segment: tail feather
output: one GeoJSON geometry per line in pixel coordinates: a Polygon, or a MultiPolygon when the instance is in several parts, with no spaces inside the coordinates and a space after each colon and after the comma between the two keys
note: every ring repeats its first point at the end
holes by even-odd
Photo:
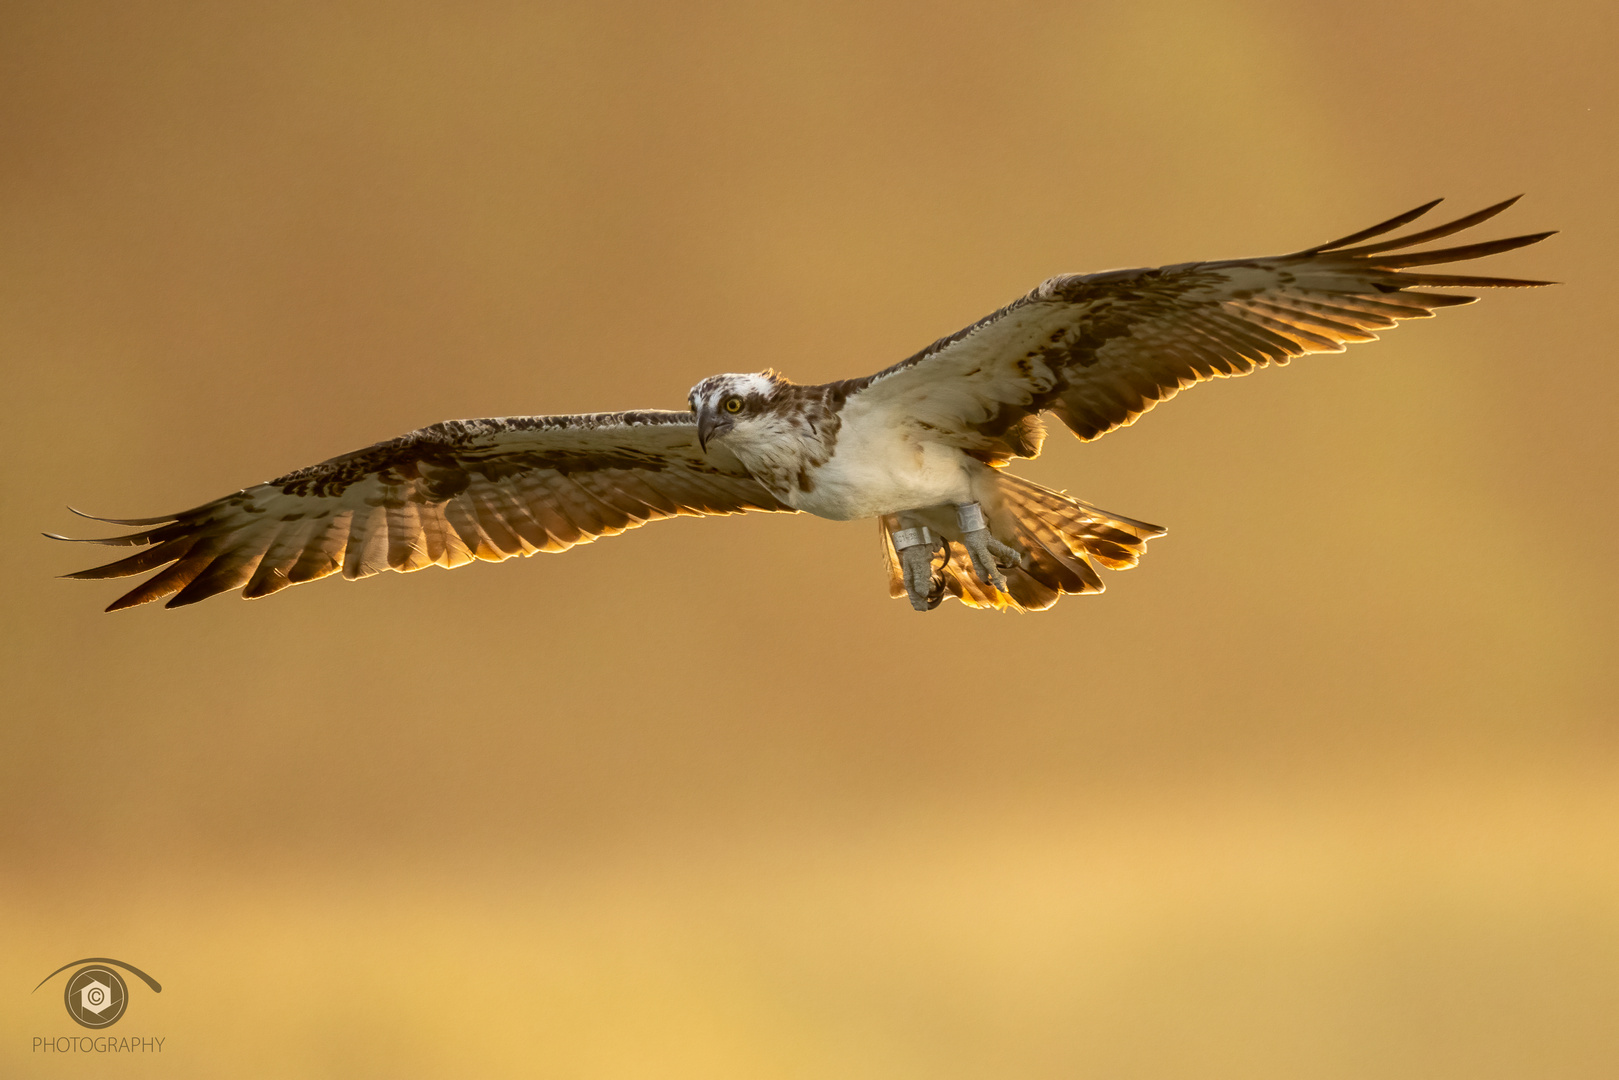
{"type": "MultiPolygon", "coordinates": [[[[1094,564],[1113,570],[1129,569],[1137,564],[1149,540],[1165,534],[1163,527],[1103,511],[1092,505],[1004,472],[998,474],[1000,506],[985,506],[993,534],[1027,554],[1023,566],[1006,569],[1007,590],[1003,592],[979,580],[963,547],[955,542],[940,556],[934,578],[934,603],[953,595],[970,607],[1023,611],[1045,610],[1065,594],[1100,593],[1106,588],[1094,564]]],[[[905,597],[902,571],[888,534],[898,525],[892,516],[882,520],[883,545],[889,572],[891,597],[905,597]]]]}

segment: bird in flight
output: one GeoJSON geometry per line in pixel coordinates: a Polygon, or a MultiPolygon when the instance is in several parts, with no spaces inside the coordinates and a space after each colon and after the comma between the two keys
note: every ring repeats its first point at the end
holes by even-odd
{"type": "Polygon", "coordinates": [[[1348,236],[1286,255],[1053,277],[1001,309],[875,375],[818,385],[798,385],[774,372],[711,375],[689,391],[689,409],[446,421],[273,479],[176,514],[144,519],[94,519],[138,530],[89,542],[142,549],[127,558],[67,576],[97,580],[159,571],[109,605],[109,612],[163,599],[174,608],[239,588],[250,599],[340,572],[347,579],[562,550],[661,518],[759,511],[804,512],[835,520],[878,518],[892,595],[925,612],[952,595],[973,607],[1041,611],[1065,594],[1103,591],[1097,568],[1130,569],[1163,528],[1109,512],[1018,477],[1004,466],[1040,453],[1048,412],[1086,442],[1122,427],[1188,386],[1376,338],[1375,331],[1477,298],[1422,289],[1545,286],[1533,280],[1417,272],[1412,269],[1483,257],[1539,242],[1548,232],[1422,252],[1409,249],[1477,225],[1513,205],[1511,199],[1436,227],[1369,244],[1426,214],[1440,199],[1348,236]]]}

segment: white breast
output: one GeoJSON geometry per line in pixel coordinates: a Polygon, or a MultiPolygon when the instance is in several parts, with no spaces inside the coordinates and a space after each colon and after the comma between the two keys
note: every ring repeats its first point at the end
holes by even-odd
{"type": "Polygon", "coordinates": [[[832,457],[821,466],[808,470],[811,491],[792,490],[787,500],[798,509],[833,520],[851,520],[942,504],[972,501],[972,478],[986,467],[957,448],[926,438],[926,432],[907,423],[890,423],[887,410],[870,408],[856,399],[845,408],[832,457]]]}

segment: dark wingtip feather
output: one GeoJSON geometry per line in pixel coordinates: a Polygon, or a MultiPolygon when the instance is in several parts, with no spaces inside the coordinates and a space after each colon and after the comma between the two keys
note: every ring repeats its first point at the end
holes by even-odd
{"type": "Polygon", "coordinates": [[[169,523],[177,520],[180,515],[165,515],[156,517],[137,519],[118,519],[93,515],[80,511],[75,508],[68,506],[70,512],[80,517],[108,524],[113,524],[133,527],[157,525],[169,523]]]}
{"type": "Polygon", "coordinates": [[[1531,245],[1556,234],[1557,230],[1548,231],[1452,248],[1366,259],[1366,264],[1383,269],[1395,269],[1480,258],[1531,245]]]}
{"type": "Polygon", "coordinates": [[[1482,223],[1500,214],[1520,199],[1521,194],[1478,211],[1416,233],[1365,246],[1341,249],[1335,253],[1341,256],[1364,256],[1383,251],[1409,247],[1455,234],[1482,223]]]}
{"type": "Polygon", "coordinates": [[[165,598],[184,589],[206,566],[211,559],[211,553],[204,551],[199,554],[193,550],[176,562],[145,581],[117,600],[106,611],[114,611],[165,598]]]}
{"type": "Polygon", "coordinates": [[[1467,305],[1477,302],[1479,298],[1474,296],[1450,294],[1437,294],[1404,290],[1401,295],[1418,299],[1430,308],[1438,308],[1467,305]]]}
{"type": "Polygon", "coordinates": [[[1444,200],[1437,198],[1385,221],[1344,237],[1308,249],[1298,254],[1311,254],[1328,251],[1380,235],[1402,226],[1425,214],[1444,200]]]}
{"type": "Polygon", "coordinates": [[[109,613],[128,609],[154,600],[157,597],[144,597],[140,595],[141,590],[136,589],[120,597],[104,608],[104,612],[109,613]]]}
{"type": "Polygon", "coordinates": [[[151,542],[150,534],[144,533],[127,534],[122,536],[98,538],[78,537],[68,537],[63,535],[43,532],[42,536],[55,540],[73,543],[91,543],[112,546],[136,546],[146,544],[151,542]]]}
{"type": "Polygon", "coordinates": [[[1431,274],[1402,274],[1399,279],[1407,285],[1429,287],[1433,286],[1446,287],[1491,288],[1536,287],[1562,284],[1562,282],[1541,280],[1463,275],[1431,274]]]}
{"type": "Polygon", "coordinates": [[[157,545],[110,563],[76,572],[65,576],[85,580],[94,580],[115,577],[124,577],[147,572],[184,557],[189,553],[195,541],[183,538],[157,545]]]}

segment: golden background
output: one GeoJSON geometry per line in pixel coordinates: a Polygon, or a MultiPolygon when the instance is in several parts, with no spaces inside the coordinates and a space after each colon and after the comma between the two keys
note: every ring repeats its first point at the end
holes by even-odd
{"type": "Polygon", "coordinates": [[[1612,3],[470,4],[13,3],[0,10],[0,356],[5,366],[3,760],[0,764],[0,1073],[184,1077],[1610,1077],[1619,1072],[1619,734],[1615,721],[1616,365],[1611,344],[1619,20],[1612,3]],[[1019,618],[948,606],[926,618],[887,598],[874,526],[775,516],[663,523],[559,557],[302,587],[263,601],[101,615],[118,585],[54,579],[118,551],[53,544],[39,530],[102,534],[62,506],[122,517],[162,513],[444,418],[673,406],[702,375],[774,366],[803,382],[871,373],[1058,273],[1290,251],[1358,229],[1442,193],[1450,217],[1523,190],[1530,196],[1479,238],[1561,227],[1553,241],[1478,266],[1567,285],[1502,293],[1363,347],[1192,392],[1094,446],[1056,435],[1027,475],[1172,531],[1106,593],[1019,618]],[[83,955],[121,958],[159,978],[109,1034],[165,1036],[163,1054],[116,1062],[32,1052],[34,1035],[76,1035],[47,971],[83,955]]]}

